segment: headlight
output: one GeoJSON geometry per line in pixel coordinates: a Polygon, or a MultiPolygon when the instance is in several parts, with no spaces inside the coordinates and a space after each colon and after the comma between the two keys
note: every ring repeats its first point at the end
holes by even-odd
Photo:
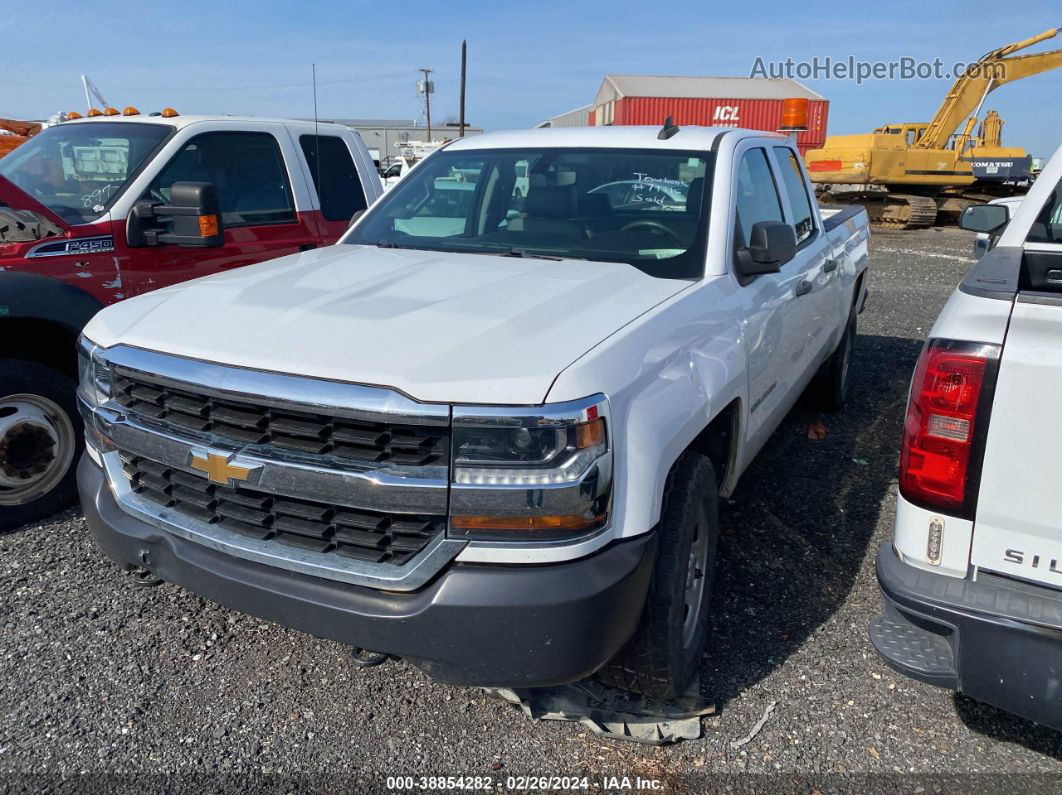
{"type": "Polygon", "coordinates": [[[455,407],[453,423],[454,466],[451,499],[450,534],[458,537],[491,540],[520,540],[559,541],[595,532],[608,524],[612,482],[612,457],[607,400],[599,394],[583,400],[531,409],[455,407]]]}
{"type": "Polygon", "coordinates": [[[79,393],[88,404],[95,407],[109,399],[111,392],[111,372],[109,364],[96,353],[98,347],[83,336],[78,340],[78,359],[79,393]]]}

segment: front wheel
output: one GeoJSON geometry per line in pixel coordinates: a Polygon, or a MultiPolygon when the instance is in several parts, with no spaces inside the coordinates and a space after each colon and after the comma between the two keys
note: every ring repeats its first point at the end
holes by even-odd
{"type": "Polygon", "coordinates": [[[641,620],[633,638],[598,675],[608,684],[661,700],[673,700],[683,695],[696,675],[704,652],[718,536],[718,495],[714,470],[707,456],[687,452],[679,459],[668,478],[658,530],[657,558],[641,620]]]}
{"type": "Polygon", "coordinates": [[[35,362],[8,360],[0,362],[0,530],[8,530],[47,516],[73,501],[76,491],[74,462],[83,445],[82,423],[76,408],[74,380],[58,370],[35,362]]]}

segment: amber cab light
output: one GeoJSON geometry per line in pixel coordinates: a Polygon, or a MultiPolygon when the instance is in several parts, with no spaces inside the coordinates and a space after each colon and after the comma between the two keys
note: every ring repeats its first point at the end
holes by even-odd
{"type": "Polygon", "coordinates": [[[780,131],[803,131],[808,129],[809,103],[808,98],[788,98],[783,100],[780,131]]]}
{"type": "Polygon", "coordinates": [[[126,106],[121,114],[125,116],[130,116],[139,115],[140,111],[136,107],[132,106],[126,106]]]}
{"type": "Polygon", "coordinates": [[[115,108],[111,107],[106,107],[103,112],[103,115],[108,116],[116,116],[120,115],[119,111],[115,108]]]}
{"type": "Polygon", "coordinates": [[[177,111],[170,107],[166,107],[161,111],[160,116],[164,118],[171,118],[176,117],[179,115],[177,111]]]}
{"type": "Polygon", "coordinates": [[[994,345],[930,339],[924,348],[917,363],[911,386],[902,438],[899,485],[904,499],[925,508],[972,519],[983,444],[983,432],[987,424],[1000,348],[994,345]]]}

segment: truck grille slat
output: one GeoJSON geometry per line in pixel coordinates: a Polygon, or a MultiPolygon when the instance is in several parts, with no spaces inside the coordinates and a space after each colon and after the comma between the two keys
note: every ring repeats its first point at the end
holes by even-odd
{"type": "Polygon", "coordinates": [[[254,402],[254,398],[221,398],[198,393],[190,386],[173,387],[168,383],[156,383],[147,376],[125,370],[115,373],[112,398],[129,412],[165,429],[213,434],[222,445],[227,442],[233,446],[264,445],[275,449],[375,465],[391,463],[407,466],[443,466],[448,463],[450,440],[448,428],[393,422],[373,422],[333,416],[294,407],[276,408],[254,402]]]}
{"type": "Polygon", "coordinates": [[[144,499],[205,523],[261,540],[279,543],[327,555],[336,554],[361,561],[402,565],[420,553],[430,541],[442,533],[446,523],[445,515],[413,515],[384,513],[271,494],[243,486],[229,487],[213,484],[204,476],[163,465],[146,458],[122,452],[123,467],[133,492],[144,499]]]}

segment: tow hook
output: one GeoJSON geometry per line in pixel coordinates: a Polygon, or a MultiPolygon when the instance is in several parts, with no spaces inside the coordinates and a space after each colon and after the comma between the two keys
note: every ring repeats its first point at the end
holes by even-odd
{"type": "Polygon", "coordinates": [[[139,556],[142,563],[144,564],[133,571],[134,582],[137,586],[144,587],[153,587],[163,584],[164,581],[156,576],[147,567],[149,560],[149,552],[145,549],[140,552],[139,556]]]}
{"type": "Polygon", "coordinates": [[[135,585],[142,587],[153,587],[163,584],[164,580],[157,578],[150,570],[143,568],[139,568],[133,572],[133,581],[135,585]]]}
{"type": "Polygon", "coordinates": [[[388,654],[371,651],[357,647],[353,647],[352,658],[355,665],[361,668],[369,668],[377,666],[388,660],[388,654]]]}

